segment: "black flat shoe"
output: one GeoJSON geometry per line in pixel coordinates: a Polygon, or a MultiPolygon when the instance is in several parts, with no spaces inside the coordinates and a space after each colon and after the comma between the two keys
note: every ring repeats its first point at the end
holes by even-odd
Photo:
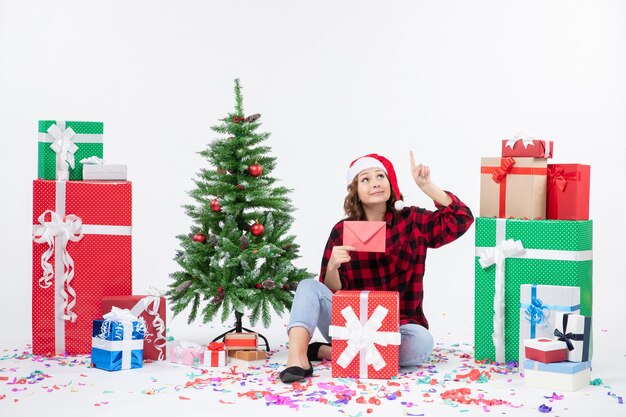
{"type": "Polygon", "coordinates": [[[313,373],[313,366],[309,362],[310,368],[308,369],[304,369],[300,367],[296,366],[289,367],[280,372],[279,377],[283,383],[290,383],[297,382],[309,377],[312,377],[313,373]]]}
{"type": "Polygon", "coordinates": [[[319,361],[321,360],[318,355],[320,347],[323,346],[331,346],[331,344],[329,343],[318,342],[314,342],[310,344],[309,343],[307,350],[307,357],[309,361],[319,361]]]}

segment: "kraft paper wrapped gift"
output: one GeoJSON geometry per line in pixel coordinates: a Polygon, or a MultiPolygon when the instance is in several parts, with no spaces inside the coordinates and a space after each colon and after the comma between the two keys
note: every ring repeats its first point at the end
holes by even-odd
{"type": "Polygon", "coordinates": [[[332,297],[332,324],[328,332],[332,338],[332,377],[387,379],[397,376],[399,365],[399,346],[400,342],[399,323],[399,296],[397,292],[391,291],[338,291],[332,297]]]}
{"type": "Polygon", "coordinates": [[[554,334],[559,340],[563,341],[567,344],[568,350],[567,360],[571,362],[587,362],[590,358],[591,336],[591,317],[586,317],[581,315],[564,313],[556,313],[555,321],[557,326],[554,334]]]}
{"type": "Polygon", "coordinates": [[[226,351],[224,348],[224,342],[211,342],[207,347],[207,349],[204,353],[204,366],[209,367],[218,367],[225,366],[227,361],[226,357],[226,351]]]}
{"type": "Polygon", "coordinates": [[[127,295],[132,294],[132,184],[128,182],[106,182],[60,181],[34,180],[33,185],[32,323],[33,353],[39,355],[68,354],[88,354],[91,350],[93,320],[101,318],[101,299],[106,296],[127,295]]]}
{"type": "Polygon", "coordinates": [[[502,140],[502,157],[522,157],[545,158],[552,158],[553,154],[553,141],[537,139],[516,138],[509,140],[502,140]]]}
{"type": "Polygon", "coordinates": [[[523,340],[523,344],[525,353],[524,358],[545,363],[561,362],[567,360],[567,345],[562,341],[546,338],[536,338],[534,339],[523,340]]]}
{"type": "Polygon", "coordinates": [[[82,121],[40,120],[38,124],[38,178],[50,180],[83,180],[83,170],[81,160],[95,156],[103,158],[103,122],[82,121]],[[57,172],[64,172],[68,173],[68,178],[59,178],[57,172]]]}
{"type": "Polygon", "coordinates": [[[591,362],[560,362],[547,364],[531,360],[524,360],[524,381],[525,385],[557,391],[561,390],[566,391],[574,391],[589,386],[591,362]]]}
{"type": "Polygon", "coordinates": [[[529,283],[580,287],[580,310],[583,315],[592,315],[592,221],[519,220],[507,219],[476,218],[475,288],[475,359],[503,362],[519,360],[520,340],[531,338],[527,335],[520,339],[520,285],[529,283]],[[497,356],[494,335],[499,347],[497,356]]]}
{"type": "Polygon", "coordinates": [[[546,213],[547,160],[542,158],[505,157],[501,158],[483,157],[481,161],[480,210],[480,217],[514,218],[533,219],[545,219],[546,213]]]}
{"type": "Polygon", "coordinates": [[[145,324],[127,310],[114,309],[101,320],[94,320],[93,324],[92,343],[91,362],[93,367],[109,371],[114,371],[143,367],[143,341],[145,333],[145,324]]]}
{"type": "Polygon", "coordinates": [[[585,220],[589,219],[590,177],[590,166],[581,164],[548,164],[547,179],[547,211],[546,216],[549,219],[564,220],[585,220]]]}
{"type": "Polygon", "coordinates": [[[143,356],[145,360],[166,360],[166,301],[164,296],[154,295],[137,295],[115,296],[107,296],[102,299],[102,314],[106,314],[114,307],[129,309],[132,314],[144,320],[146,327],[146,336],[144,340],[143,356]]]}
{"type": "Polygon", "coordinates": [[[232,350],[227,352],[230,358],[247,361],[266,360],[266,352],[262,350],[232,350]]]}
{"type": "Polygon", "coordinates": [[[258,334],[253,332],[244,332],[240,333],[232,332],[226,334],[224,338],[225,350],[256,350],[258,346],[258,334]]]}
{"type": "Polygon", "coordinates": [[[185,365],[198,367],[204,365],[204,360],[206,348],[194,342],[186,341],[178,341],[171,345],[169,354],[171,362],[185,365]]]}
{"type": "MultiPolygon", "coordinates": [[[[578,287],[567,286],[523,284],[520,289],[520,301],[519,340],[542,338],[554,338],[554,332],[557,326],[557,318],[559,312],[576,313],[580,312],[581,289],[578,287]]],[[[522,365],[525,358],[525,349],[522,342],[520,346],[520,352],[519,361],[522,365]]]]}

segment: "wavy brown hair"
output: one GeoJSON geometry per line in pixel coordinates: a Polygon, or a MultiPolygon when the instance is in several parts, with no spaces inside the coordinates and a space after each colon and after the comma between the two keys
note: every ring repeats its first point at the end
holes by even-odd
{"type": "MultiPolygon", "coordinates": [[[[362,221],[367,220],[364,212],[363,205],[358,196],[358,175],[347,187],[348,193],[344,200],[344,210],[348,220],[355,221],[362,221]]],[[[386,211],[396,212],[394,204],[397,199],[393,190],[390,186],[390,197],[387,201],[387,206],[386,211]]],[[[389,181],[386,173],[385,175],[389,181]]]]}

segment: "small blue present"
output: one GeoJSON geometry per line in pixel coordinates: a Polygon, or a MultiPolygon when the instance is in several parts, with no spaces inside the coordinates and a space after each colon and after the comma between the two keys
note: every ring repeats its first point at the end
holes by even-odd
{"type": "Polygon", "coordinates": [[[128,311],[113,307],[112,312],[105,315],[103,320],[94,320],[93,325],[91,362],[94,368],[113,371],[136,368],[141,368],[143,364],[143,348],[145,332],[145,323],[139,320],[128,311]]]}

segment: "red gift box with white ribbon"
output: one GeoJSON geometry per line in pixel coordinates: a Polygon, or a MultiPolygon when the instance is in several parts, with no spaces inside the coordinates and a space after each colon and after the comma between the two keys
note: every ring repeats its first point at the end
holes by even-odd
{"type": "Polygon", "coordinates": [[[33,184],[32,333],[33,353],[38,355],[71,354],[88,354],[91,350],[93,320],[101,318],[101,301],[104,296],[115,295],[130,295],[132,291],[132,238],[131,234],[132,204],[132,186],[130,182],[98,182],[35,180],[33,184]]]}
{"type": "Polygon", "coordinates": [[[399,366],[399,347],[401,337],[399,331],[399,296],[397,292],[391,291],[338,291],[333,295],[332,304],[332,324],[329,331],[332,341],[332,377],[370,378],[375,379],[388,379],[397,375],[399,366]]]}
{"type": "Polygon", "coordinates": [[[552,158],[553,154],[553,141],[550,141],[539,139],[532,137],[524,137],[517,135],[514,139],[506,140],[502,140],[502,157],[523,157],[546,158],[552,158]]]}

